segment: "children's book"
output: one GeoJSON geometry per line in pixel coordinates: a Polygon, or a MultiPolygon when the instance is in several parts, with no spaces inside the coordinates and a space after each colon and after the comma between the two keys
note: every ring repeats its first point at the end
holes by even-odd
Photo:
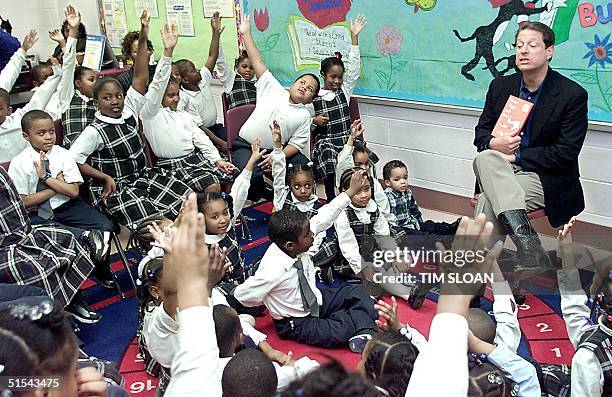
{"type": "Polygon", "coordinates": [[[497,122],[493,129],[492,134],[494,137],[513,136],[520,134],[525,123],[533,107],[533,103],[511,95],[508,99],[497,122]]]}

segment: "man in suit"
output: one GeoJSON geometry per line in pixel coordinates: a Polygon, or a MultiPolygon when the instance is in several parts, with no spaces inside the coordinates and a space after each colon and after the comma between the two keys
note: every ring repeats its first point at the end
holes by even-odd
{"type": "Polygon", "coordinates": [[[515,270],[526,275],[550,266],[537,234],[529,223],[526,212],[545,207],[550,224],[554,227],[560,226],[584,209],[583,191],[579,180],[578,157],[584,141],[588,125],[587,110],[587,93],[581,86],[550,68],[549,63],[553,57],[555,37],[554,32],[547,26],[538,22],[526,22],[520,26],[515,38],[517,66],[521,73],[497,78],[490,83],[484,108],[475,131],[474,143],[479,153],[473,161],[473,167],[481,192],[475,213],[485,213],[494,224],[498,233],[509,235],[517,247],[520,263],[515,270]],[[493,137],[491,133],[510,94],[535,104],[520,134],[514,137],[493,137]]]}

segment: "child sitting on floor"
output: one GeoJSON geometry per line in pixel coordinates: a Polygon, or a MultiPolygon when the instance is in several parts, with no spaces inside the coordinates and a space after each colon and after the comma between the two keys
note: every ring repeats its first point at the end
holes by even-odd
{"type": "MultiPolygon", "coordinates": [[[[143,354],[148,371],[154,371],[155,365],[159,363],[160,389],[163,393],[170,380],[170,368],[178,347],[178,337],[179,329],[176,321],[177,309],[177,288],[174,273],[174,264],[159,257],[155,258],[148,256],[139,265],[138,295],[140,300],[139,323],[139,348],[143,354]]],[[[240,316],[240,323],[245,335],[251,339],[252,343],[267,354],[272,360],[286,361],[286,355],[272,348],[265,340],[267,336],[254,328],[250,322],[254,319],[249,316],[240,316]]],[[[211,245],[209,249],[211,253],[211,268],[215,262],[215,268],[220,269],[214,279],[209,279],[209,287],[212,292],[211,299],[215,304],[228,306],[223,293],[213,286],[217,284],[229,266],[224,265],[226,258],[226,250],[220,251],[218,245],[211,245]]],[[[168,236],[163,234],[156,234],[155,253],[162,254],[169,246],[168,236]]],[[[151,251],[148,255],[156,255],[151,251]]]]}
{"type": "Polygon", "coordinates": [[[84,182],[77,165],[65,149],[55,144],[54,120],[45,112],[40,110],[31,110],[21,119],[24,139],[29,142],[29,146],[12,160],[9,167],[9,173],[22,199],[32,224],[50,224],[57,223],[71,232],[80,241],[91,250],[96,269],[93,274],[108,288],[114,288],[113,280],[106,257],[110,235],[114,227],[110,220],[85,202],[79,196],[79,185],[84,182]]]}
{"type": "Polygon", "coordinates": [[[146,101],[140,114],[143,124],[144,134],[157,158],[154,168],[162,174],[168,174],[185,183],[196,192],[209,191],[220,191],[220,178],[229,181],[235,168],[232,164],[221,159],[218,151],[207,136],[196,126],[191,116],[186,112],[177,110],[179,99],[179,86],[174,81],[170,80],[172,53],[178,42],[178,31],[173,24],[171,30],[166,24],[162,36],[164,52],[157,65],[156,72],[145,96],[146,101]]]}
{"type": "Polygon", "coordinates": [[[301,343],[326,347],[349,346],[352,351],[360,353],[374,330],[374,320],[377,316],[372,300],[361,286],[345,284],[337,288],[326,288],[319,290],[315,283],[315,270],[311,258],[307,253],[312,244],[315,235],[327,229],[366,183],[364,173],[357,172],[352,176],[350,185],[344,194],[339,195],[330,203],[322,207],[317,214],[309,220],[301,211],[285,208],[272,214],[268,226],[268,234],[272,242],[263,257],[255,274],[234,290],[234,297],[246,306],[266,305],[272,317],[277,333],[281,338],[295,340],[301,343]]]}
{"type": "MultiPolygon", "coordinates": [[[[168,218],[174,218],[178,213],[183,197],[191,191],[189,187],[175,178],[166,176],[147,168],[143,143],[138,131],[138,116],[145,102],[144,94],[148,77],[147,56],[138,56],[135,68],[135,72],[131,87],[124,99],[123,92],[118,82],[112,78],[104,78],[97,80],[93,90],[95,101],[99,109],[94,120],[79,136],[69,151],[78,164],[82,174],[93,178],[90,188],[97,204],[103,204],[119,224],[129,226],[137,225],[151,217],[163,215],[168,218]]],[[[146,54],[146,40],[148,33],[149,19],[145,9],[141,17],[140,54],[146,54]]]]}
{"type": "Polygon", "coordinates": [[[396,224],[392,226],[396,231],[396,235],[432,235],[439,238],[442,236],[450,236],[442,240],[445,246],[449,246],[455,233],[461,218],[451,224],[445,222],[423,221],[421,213],[408,183],[408,173],[406,165],[401,160],[391,160],[383,168],[383,176],[386,187],[384,191],[389,201],[391,213],[395,216],[396,224]]]}
{"type": "MultiPolygon", "coordinates": [[[[576,220],[574,216],[559,234],[559,246],[563,261],[563,270],[558,271],[558,283],[561,296],[561,308],[570,341],[576,350],[572,359],[571,372],[571,396],[609,396],[612,392],[612,368],[609,364],[612,360],[612,352],[610,348],[612,341],[612,271],[608,270],[607,276],[603,279],[599,289],[600,295],[595,297],[599,308],[597,321],[594,325],[591,319],[591,310],[588,304],[588,298],[583,290],[578,269],[576,266],[572,244],[571,230],[576,220]]],[[[557,384],[553,389],[555,395],[565,387],[567,393],[567,385],[557,384]]],[[[570,374],[563,370],[560,379],[568,380],[570,374]]],[[[545,381],[549,392],[551,386],[545,381]]]]}
{"type": "Polygon", "coordinates": [[[35,396],[44,395],[68,397],[74,397],[86,395],[115,397],[128,395],[124,389],[115,385],[108,385],[105,381],[103,374],[93,367],[78,368],[77,360],[79,351],[76,338],[70,323],[66,318],[64,312],[56,302],[46,297],[28,297],[15,301],[7,308],[0,311],[0,357],[2,376],[14,379],[29,375],[39,380],[47,379],[47,383],[29,387],[27,392],[22,393],[6,382],[0,385],[0,396],[35,396]]]}
{"type": "Polygon", "coordinates": [[[337,166],[335,175],[336,179],[336,186],[340,189],[340,180],[341,176],[345,171],[354,167],[365,169],[374,182],[373,187],[373,199],[376,203],[380,211],[391,226],[396,224],[395,216],[390,211],[389,201],[377,179],[374,174],[375,171],[370,158],[371,152],[366,147],[364,142],[355,139],[363,134],[364,130],[361,120],[356,120],[351,124],[350,134],[342,150],[338,155],[337,160],[337,166]]]}
{"type": "Polygon", "coordinates": [[[181,76],[181,95],[178,107],[182,110],[189,112],[196,122],[197,125],[207,134],[210,139],[221,152],[227,153],[227,133],[225,127],[221,124],[217,123],[217,116],[216,105],[211,91],[212,75],[216,63],[224,62],[224,58],[219,58],[219,44],[220,36],[225,28],[221,26],[221,19],[219,12],[215,12],[211,18],[212,36],[207,60],[204,67],[199,70],[196,69],[194,64],[189,60],[183,59],[176,62],[177,68],[181,76]]]}
{"type": "MultiPolygon", "coordinates": [[[[398,283],[395,277],[406,275],[407,269],[406,264],[395,261],[391,264],[378,265],[374,257],[375,251],[382,249],[395,250],[396,244],[386,219],[382,215],[375,201],[371,199],[373,194],[373,184],[377,183],[368,176],[368,181],[358,193],[352,197],[351,204],[333,221],[337,237],[337,244],[340,254],[333,265],[336,274],[348,278],[358,277],[372,296],[381,296],[383,289],[393,295],[399,296],[408,300],[416,284],[406,277],[398,283]],[[386,276],[393,276],[393,280],[386,276]]],[[[339,190],[344,191],[349,188],[349,184],[354,173],[359,172],[362,168],[356,167],[342,173],[339,190]]]]}
{"type": "MultiPolygon", "coordinates": [[[[221,370],[220,374],[231,359],[240,350],[245,348],[244,336],[239,317],[237,312],[232,308],[224,305],[216,304],[213,308],[213,316],[219,352],[221,370]]],[[[289,385],[293,381],[300,378],[310,371],[318,366],[317,362],[306,357],[294,361],[290,352],[286,355],[276,350],[276,352],[283,355],[272,362],[276,372],[278,381],[277,386],[278,393],[289,385]]],[[[270,360],[270,354],[263,350],[260,343],[259,349],[263,351],[270,360]]],[[[266,348],[270,347],[265,343],[266,348]]]]}
{"type": "MultiPolygon", "coordinates": [[[[307,218],[310,219],[317,214],[322,205],[315,192],[316,183],[312,163],[300,164],[286,166],[286,159],[285,154],[282,149],[280,125],[275,120],[270,127],[272,131],[274,145],[274,149],[271,155],[274,195],[273,204],[276,211],[286,208],[290,208],[298,210],[306,214],[307,218]]],[[[325,230],[317,235],[311,247],[307,252],[311,255],[315,255],[318,251],[326,235],[325,230]]]]}
{"type": "MultiPolygon", "coordinates": [[[[224,84],[224,91],[227,95],[227,104],[228,110],[241,106],[249,104],[256,105],[257,94],[254,80],[254,74],[253,67],[246,51],[243,50],[235,61],[234,71],[226,70],[225,63],[217,63],[219,80],[224,84]]],[[[224,57],[221,47],[219,49],[219,59],[223,59],[224,57]]]]}

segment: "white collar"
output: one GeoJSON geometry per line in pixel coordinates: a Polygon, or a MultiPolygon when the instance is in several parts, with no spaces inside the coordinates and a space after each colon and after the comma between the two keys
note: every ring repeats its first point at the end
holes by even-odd
{"type": "Polygon", "coordinates": [[[210,245],[211,244],[216,244],[218,243],[225,238],[226,234],[227,233],[223,233],[223,234],[214,235],[210,234],[205,234],[205,243],[210,245]]]}
{"type": "Polygon", "coordinates": [[[75,93],[84,101],[87,102],[91,100],[93,98],[90,98],[81,93],[78,89],[75,89],[75,93]]]}
{"type": "Polygon", "coordinates": [[[355,207],[352,203],[352,202],[348,205],[357,212],[363,212],[361,211],[371,212],[375,212],[378,208],[376,203],[374,200],[370,199],[367,204],[365,208],[363,208],[355,207]]]}
{"type": "Polygon", "coordinates": [[[120,124],[124,124],[127,116],[130,114],[126,112],[124,107],[124,109],[122,112],[121,117],[117,118],[113,118],[108,116],[103,115],[99,110],[95,112],[95,117],[101,121],[111,124],[119,125],[120,124]]]}
{"type": "Polygon", "coordinates": [[[317,201],[319,200],[318,195],[317,197],[314,193],[309,197],[307,201],[302,202],[300,201],[296,198],[291,190],[291,188],[287,187],[288,188],[292,203],[296,204],[300,203],[301,204],[307,204],[312,205],[317,201]]]}
{"type": "Polygon", "coordinates": [[[289,271],[293,266],[293,265],[297,260],[297,258],[293,258],[288,255],[283,251],[273,242],[267,250],[271,250],[271,254],[272,254],[278,258],[274,261],[281,261],[281,264],[286,271],[289,271]]]}
{"type": "Polygon", "coordinates": [[[335,98],[336,94],[343,88],[341,88],[337,91],[335,91],[321,88],[319,92],[319,96],[323,98],[324,100],[329,101],[335,98]]]}
{"type": "Polygon", "coordinates": [[[612,336],[612,329],[609,328],[603,324],[603,315],[598,318],[598,324],[600,329],[605,333],[610,336],[612,336]]]}
{"type": "MultiPolygon", "coordinates": [[[[27,150],[29,155],[33,158],[38,160],[40,155],[40,152],[35,150],[30,143],[29,141],[28,144],[25,150],[27,150]]],[[[53,148],[55,148],[54,144],[53,146],[49,151],[45,152],[44,158],[49,160],[51,155],[52,156],[53,156],[55,152],[53,152],[53,148]]]]}

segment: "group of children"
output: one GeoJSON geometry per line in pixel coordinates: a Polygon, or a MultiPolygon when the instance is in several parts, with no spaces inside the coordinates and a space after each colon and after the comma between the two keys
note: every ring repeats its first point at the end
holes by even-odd
{"type": "MultiPolygon", "coordinates": [[[[142,12],[140,31],[127,34],[123,50],[133,67],[118,78],[98,78],[95,71],[76,64],[75,52],[81,16],[71,5],[65,10],[68,30],[61,72],[37,71],[38,84],[31,102],[11,114],[8,94],[37,35],[31,31],[0,75],[0,161],[11,161],[7,172],[0,168],[1,188],[0,283],[41,287],[49,298],[13,302],[0,312],[0,363],[4,373],[24,375],[76,375],[79,391],[92,386],[92,393],[102,393],[98,375],[82,374],[63,359],[76,355],[70,329],[61,315],[61,307],[79,321],[96,323],[101,317],[85,303],[78,289],[91,274],[105,287],[114,288],[114,277],[108,265],[109,240],[118,225],[148,231],[141,237],[154,245],[138,266],[139,346],[149,372],[160,377],[159,395],[218,394],[237,396],[420,395],[434,388],[444,395],[540,396],[606,395],[612,386],[610,343],[612,316],[612,277],[603,275],[600,324],[588,326],[590,313],[579,283],[567,286],[577,273],[567,248],[572,222],[561,232],[559,240],[567,270],[559,273],[563,313],[576,354],[573,369],[530,363],[515,354],[520,338],[515,299],[496,263],[496,247],[486,254],[496,279],[494,283],[496,328],[486,314],[466,310],[474,291],[453,296],[441,292],[429,342],[413,328],[397,320],[397,303],[377,300],[384,293],[406,300],[415,310],[421,306],[430,286],[425,283],[392,281],[409,272],[411,264],[393,260],[381,265],[374,264],[374,251],[429,246],[439,241],[448,246],[455,236],[476,230],[485,245],[492,229],[482,217],[448,223],[425,221],[408,184],[408,167],[398,159],[384,164],[382,183],[374,176],[374,153],[364,144],[362,121],[350,119],[349,100],[360,73],[359,36],[367,21],[361,15],[349,24],[351,43],[346,70],[339,54],[321,61],[321,77],[308,73],[298,77],[287,91],[268,70],[252,38],[248,15],[239,28],[245,48],[230,71],[220,44],[221,22],[218,12],[211,17],[212,38],[205,66],[199,71],[191,60],[172,58],[179,36],[175,25],[161,29],[163,52],[151,77],[149,61],[152,52],[147,11],[142,12]],[[321,366],[306,356],[298,360],[269,346],[265,335],[254,328],[255,319],[267,309],[279,337],[321,347],[347,347],[363,356],[356,376],[333,363],[321,366]],[[236,218],[248,200],[269,199],[275,208],[268,224],[269,248],[257,264],[246,263],[235,229],[236,218]],[[228,109],[254,104],[255,109],[228,150],[226,129],[218,122],[211,86],[214,67],[225,91],[228,109]],[[445,368],[446,385],[428,386],[429,377],[445,368]],[[5,358],[23,356],[28,370],[5,364],[5,358]],[[61,116],[64,137],[57,146],[53,121],[61,116]],[[54,350],[36,341],[36,334],[55,342],[54,350]],[[149,145],[155,159],[149,169],[144,145],[149,145]],[[318,181],[325,187],[325,202],[315,194],[318,181]],[[195,331],[206,340],[194,349],[195,331]],[[265,187],[264,174],[271,175],[272,189],[265,187]],[[447,354],[447,362],[438,366],[440,352],[447,354]],[[206,374],[205,381],[198,385],[193,381],[206,374]]],[[[62,395],[76,395],[76,385],[70,382],[62,395]]]]}

